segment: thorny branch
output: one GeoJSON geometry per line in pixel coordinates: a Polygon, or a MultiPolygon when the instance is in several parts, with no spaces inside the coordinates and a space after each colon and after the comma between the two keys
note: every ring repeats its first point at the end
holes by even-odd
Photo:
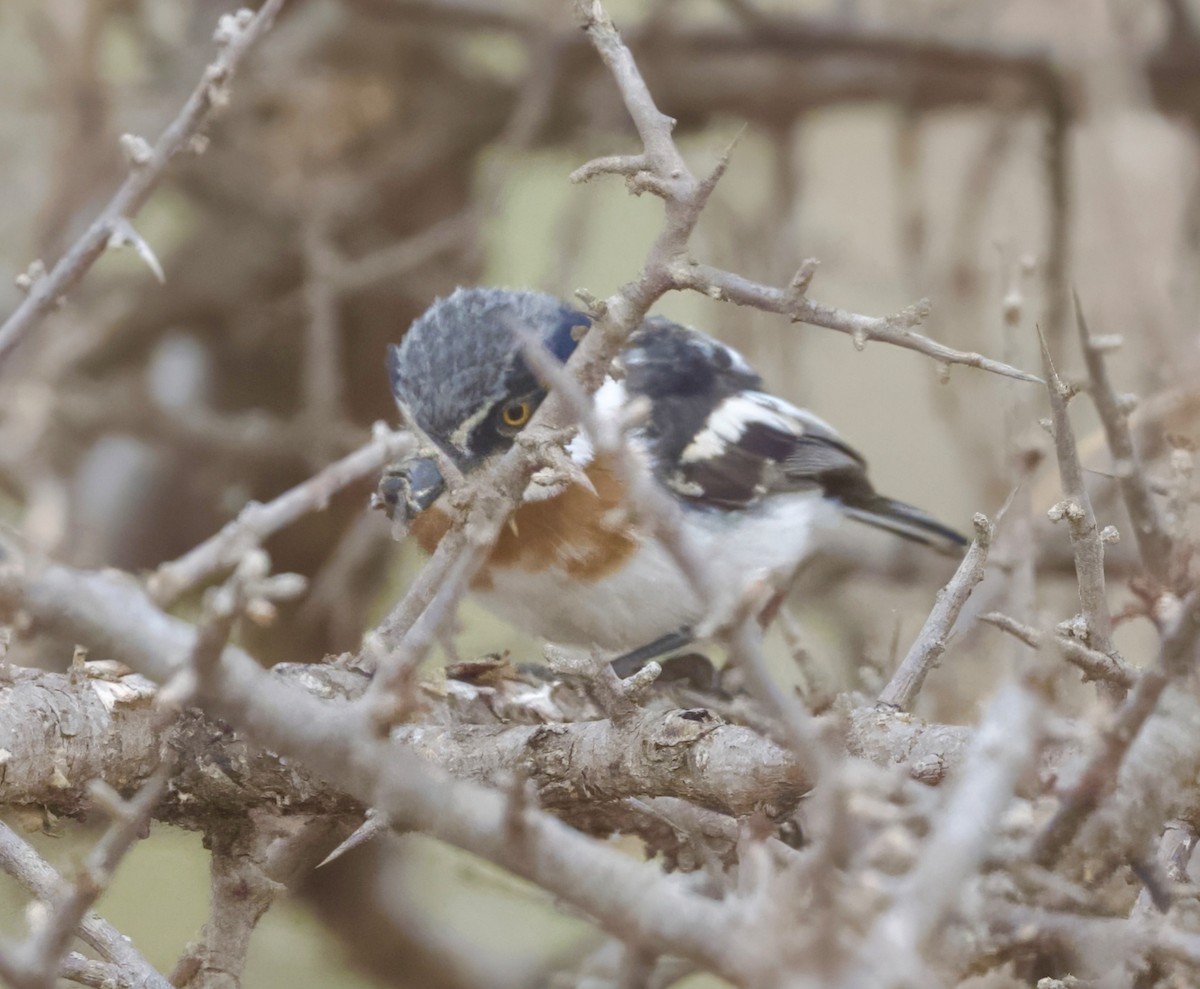
{"type": "MultiPolygon", "coordinates": [[[[877,919],[862,948],[858,964],[874,971],[869,984],[901,987],[920,979],[922,949],[990,851],[990,841],[1016,791],[1020,779],[1037,757],[1040,732],[1037,723],[1042,708],[1036,692],[1025,684],[1011,684],[1003,688],[992,701],[974,736],[963,771],[948,799],[921,856],[896,891],[891,908],[877,919]]],[[[865,984],[853,976],[842,984],[846,986],[865,984]]]]}
{"type": "Polygon", "coordinates": [[[804,322],[850,335],[860,351],[868,341],[880,341],[930,356],[942,365],[959,365],[981,369],[1022,381],[1041,382],[1037,376],[981,354],[959,351],[914,331],[929,313],[930,304],[925,300],[902,312],[886,317],[865,316],[814,302],[807,297],[805,267],[800,269],[790,289],[783,290],[757,284],[736,274],[725,272],[688,260],[674,268],[675,287],[691,289],[713,298],[786,316],[794,322],[804,322]]]}
{"type": "Polygon", "coordinates": [[[573,172],[572,181],[585,181],[604,173],[624,175],[635,192],[647,191],[665,200],[667,218],[664,233],[654,247],[666,264],[664,273],[673,289],[690,289],[703,294],[850,334],[860,350],[868,340],[879,340],[927,354],[945,365],[955,363],[982,368],[1022,380],[1039,381],[1035,376],[977,354],[962,353],[911,331],[929,311],[926,301],[893,317],[867,317],[815,303],[806,298],[814,267],[812,260],[803,263],[786,291],[759,285],[737,275],[702,265],[686,253],[686,242],[711,192],[728,165],[729,150],[708,177],[698,182],[690,173],[670,134],[675,123],[657,108],[629,52],[597,0],[578,0],[577,8],[595,46],[614,77],[644,145],[644,154],[595,159],[573,172]]]}
{"type": "Polygon", "coordinates": [[[1147,571],[1165,588],[1170,586],[1171,545],[1162,518],[1150,489],[1144,466],[1137,454],[1129,424],[1131,397],[1117,395],[1109,378],[1105,356],[1107,350],[1118,341],[1096,338],[1089,332],[1080,301],[1075,297],[1077,327],[1089,377],[1089,392],[1102,421],[1113,460],[1113,471],[1117,478],[1129,514],[1143,564],[1147,571]]]}
{"type": "MultiPolygon", "coordinates": [[[[40,902],[48,904],[67,901],[75,895],[70,885],[26,842],[5,824],[0,823],[0,867],[40,902]]],[[[94,913],[85,911],[79,916],[78,935],[104,959],[124,976],[145,989],[168,989],[170,984],[139,953],[130,940],[94,913]]],[[[46,974],[33,959],[22,958],[23,951],[15,945],[0,950],[5,978],[15,986],[36,985],[46,974]]],[[[72,979],[89,971],[89,965],[71,952],[64,958],[59,970],[63,977],[72,979]]],[[[111,975],[103,970],[94,974],[111,975]]]]}
{"type": "Polygon", "coordinates": [[[1103,733],[1098,746],[1074,784],[1065,794],[1055,815],[1038,836],[1031,853],[1032,860],[1043,866],[1049,866],[1075,836],[1088,816],[1111,791],[1124,758],[1145,723],[1154,712],[1164,691],[1172,678],[1183,676],[1194,670],[1198,658],[1197,647],[1200,642],[1200,592],[1194,591],[1180,605],[1172,626],[1165,636],[1157,665],[1142,672],[1128,696],[1117,710],[1112,723],[1103,733]]]}
{"type": "Polygon", "coordinates": [[[879,697],[879,703],[903,711],[909,709],[930,670],[935,667],[947,646],[956,621],[972,591],[983,578],[994,525],[980,513],[974,518],[975,538],[951,580],[939,593],[937,601],[916,640],[879,697]]]}
{"type": "Polygon", "coordinates": [[[1050,425],[1055,447],[1064,500],[1050,509],[1049,516],[1052,521],[1067,520],[1073,550],[1084,628],[1080,636],[1090,647],[1115,658],[1115,648],[1112,641],[1112,623],[1107,599],[1104,566],[1104,544],[1083,479],[1083,472],[1067,407],[1071,392],[1058,376],[1043,337],[1042,357],[1051,409],[1050,425]]]}
{"type": "MultiPolygon", "coordinates": [[[[1080,669],[1086,679],[1111,682],[1122,690],[1129,690],[1138,676],[1124,662],[1089,648],[1079,640],[1060,633],[1052,633],[1049,638],[1068,662],[1080,669]]],[[[1008,633],[1033,649],[1040,648],[1047,636],[1038,630],[1025,625],[1004,614],[993,612],[980,615],[979,620],[1008,633]]]]}
{"type": "MultiPolygon", "coordinates": [[[[130,800],[124,800],[116,790],[98,777],[88,785],[89,800],[111,818],[111,823],[88,856],[76,881],[62,894],[49,901],[49,915],[33,929],[27,943],[13,954],[14,986],[48,989],[64,965],[69,946],[94,902],[108,888],[117,866],[136,840],[148,834],[150,824],[175,774],[176,752],[165,744],[164,736],[198,688],[209,685],[225,645],[242,610],[274,595],[279,580],[273,582],[266,577],[265,554],[246,553],[228,582],[208,598],[206,613],[185,663],[157,695],[146,726],[151,748],[145,759],[155,768],[130,800]]],[[[87,678],[86,662],[73,666],[71,683],[87,678]]],[[[225,971],[232,971],[233,956],[225,951],[225,971]]],[[[6,741],[13,742],[18,733],[15,726],[6,733],[6,741]]],[[[243,925],[247,939],[254,924],[243,925]]],[[[59,781],[69,784],[65,775],[59,771],[59,781]]]]}
{"type": "Polygon", "coordinates": [[[46,275],[31,279],[27,297],[0,327],[0,365],[64,295],[77,284],[108,247],[123,242],[132,242],[161,280],[162,275],[153,254],[132,228],[131,221],[159,183],[172,159],[185,150],[201,151],[206,140],[200,132],[214,112],[229,101],[229,83],[252,48],[270,27],[285,0],[267,0],[255,15],[245,10],[222,16],[215,38],[221,48],[218,56],[209,66],[176,118],[169,124],[153,147],[137,136],[127,135],[122,142],[130,167],[129,175],[99,216],[46,275]]]}
{"type": "Polygon", "coordinates": [[[236,518],[217,533],[176,560],[162,564],[149,579],[148,587],[157,600],[169,602],[210,579],[222,570],[234,567],[251,550],[256,548],[269,536],[309,513],[323,508],[337,491],[364,478],[372,476],[388,463],[404,456],[412,447],[411,437],[377,427],[373,440],[358,450],[331,464],[303,482],[266,504],[253,503],[245,507],[236,518]]]}
{"type": "Polygon", "coordinates": [[[66,894],[52,903],[50,917],[34,930],[23,950],[30,978],[28,984],[50,986],[81,923],[95,901],[110,883],[116,867],[135,841],[146,834],[156,805],[165,791],[171,772],[171,763],[167,759],[131,800],[126,801],[100,781],[93,782],[93,798],[112,819],[112,823],[87,857],[80,875],[66,894]]]}

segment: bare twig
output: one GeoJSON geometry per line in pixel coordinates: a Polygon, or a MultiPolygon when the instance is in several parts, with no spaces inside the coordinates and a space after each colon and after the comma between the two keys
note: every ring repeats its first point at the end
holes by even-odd
{"type": "MultiPolygon", "coordinates": [[[[1034,395],[1009,390],[1005,397],[1003,412],[1005,460],[1010,476],[1020,481],[1021,487],[1014,498],[999,548],[1000,558],[995,560],[999,570],[1007,577],[1006,597],[1008,607],[1027,621],[1035,611],[1037,575],[1035,561],[1037,542],[1033,535],[1035,518],[1031,478],[1043,458],[1042,450],[1032,447],[1024,435],[1033,412],[1034,395]]],[[[1007,271],[1000,306],[1003,334],[1003,355],[1013,361],[1021,351],[1021,325],[1027,306],[1026,285],[1035,270],[1032,258],[1011,256],[1007,251],[1002,254],[1007,271]]]]}
{"type": "Polygon", "coordinates": [[[999,629],[1019,640],[1031,648],[1035,649],[1040,648],[1043,640],[1042,634],[1036,629],[1000,612],[991,612],[979,615],[979,620],[999,629]]]}
{"type": "MultiPolygon", "coordinates": [[[[364,639],[364,653],[377,667],[376,676],[369,690],[373,721],[382,735],[412,713],[413,685],[418,668],[455,616],[459,604],[467,591],[470,578],[482,563],[499,532],[493,518],[506,518],[511,508],[499,508],[488,524],[477,515],[467,521],[468,538],[465,550],[452,557],[449,565],[425,606],[419,612],[398,641],[390,641],[386,627],[364,639]]],[[[411,590],[402,603],[408,602],[412,595],[411,590]]]]}
{"type": "Polygon", "coordinates": [[[822,765],[825,761],[822,743],[812,716],[793,691],[783,689],[768,672],[762,649],[762,629],[755,611],[746,608],[730,629],[721,636],[729,648],[730,660],[745,676],[748,685],[782,729],[787,746],[797,760],[807,778],[815,782],[821,775],[822,765]]]}
{"type": "Polygon", "coordinates": [[[1064,500],[1049,511],[1051,520],[1067,519],[1069,528],[1083,617],[1086,624],[1087,645],[1114,658],[1116,653],[1112,640],[1112,624],[1106,596],[1104,565],[1104,548],[1086,487],[1067,407],[1070,392],[1058,376],[1043,336],[1041,340],[1043,363],[1052,414],[1051,423],[1064,500]]]}
{"type": "MultiPolygon", "coordinates": [[[[55,870],[40,857],[32,847],[6,825],[0,822],[0,869],[17,880],[31,895],[46,903],[60,901],[71,895],[69,886],[55,870]]],[[[130,940],[97,915],[85,911],[79,926],[78,935],[107,961],[148,989],[170,989],[170,984],[140,954],[130,940]]],[[[68,955],[60,972],[64,977],[73,978],[82,971],[79,960],[68,955]]],[[[7,956],[11,962],[19,952],[10,946],[7,956]]],[[[25,974],[33,970],[21,964],[17,970],[25,974]]],[[[9,972],[6,977],[16,985],[20,984],[9,972]]]]}
{"type": "Polygon", "coordinates": [[[130,173],[103,211],[46,276],[31,283],[28,296],[0,328],[0,364],[70,288],[75,286],[121,231],[130,229],[129,223],[156,187],[173,157],[189,148],[214,111],[229,101],[229,82],[257,41],[269,28],[285,0],[267,0],[254,16],[246,12],[222,16],[216,33],[221,52],[209,66],[177,117],[169,124],[152,148],[141,141],[130,156],[130,173]]]}
{"type": "MultiPolygon", "coordinates": [[[[1036,376],[978,354],[957,351],[912,331],[929,309],[926,302],[889,317],[868,317],[816,303],[807,298],[806,291],[812,276],[812,261],[805,261],[790,289],[782,290],[759,285],[741,276],[697,263],[682,252],[683,241],[667,269],[674,289],[691,289],[704,294],[849,334],[860,349],[869,340],[878,340],[927,354],[944,364],[959,364],[981,368],[1021,380],[1039,382],[1036,376]]],[[[573,181],[584,181],[606,172],[625,176],[638,191],[646,190],[662,197],[668,204],[668,235],[672,227],[671,204],[684,205],[679,189],[692,179],[670,136],[670,121],[659,112],[641,80],[631,57],[595,0],[581,0],[578,5],[595,45],[622,89],[622,95],[646,148],[643,155],[610,157],[590,162],[572,174],[573,181]]],[[[694,216],[685,209],[676,216],[689,233],[711,188],[728,161],[728,152],[695,202],[694,216]]]]}
{"type": "Polygon", "coordinates": [[[983,579],[987,557],[993,534],[993,525],[982,513],[974,516],[975,538],[951,580],[939,593],[937,600],[916,640],[880,695],[877,702],[906,711],[920,690],[925,678],[946,649],[955,621],[976,585],[983,579]]]}
{"type": "Polygon", "coordinates": [[[309,512],[321,509],[338,490],[372,474],[388,463],[411,451],[411,439],[405,434],[380,429],[369,443],[268,503],[251,503],[218,533],[177,559],[161,565],[147,582],[151,592],[159,601],[168,602],[209,579],[222,570],[236,565],[245,553],[257,546],[266,538],[309,512]]]}
{"type": "Polygon", "coordinates": [[[94,902],[109,885],[116,867],[133,844],[148,831],[153,811],[166,789],[172,764],[168,759],[134,797],[126,801],[104,784],[94,783],[93,797],[103,802],[113,821],[87,858],[80,875],[53,907],[49,919],[33,931],[26,949],[30,957],[29,966],[32,971],[43,973],[46,987],[52,986],[71,941],[94,902]]]}
{"type": "Polygon", "coordinates": [[[1088,817],[1112,789],[1124,757],[1143,726],[1154,711],[1170,679],[1187,673],[1194,664],[1197,643],[1200,639],[1200,592],[1194,591],[1183,602],[1177,620],[1164,638],[1157,665],[1143,672],[1116,713],[1113,723],[1103,732],[1098,747],[1082,770],[1077,780],[1064,795],[1059,809],[1038,836],[1031,851],[1032,860],[1042,866],[1050,866],[1075,836],[1088,817]]]}
{"type": "MultiPolygon", "coordinates": [[[[1130,689],[1138,675],[1122,661],[1090,648],[1077,639],[1059,634],[1052,634],[1050,638],[1055,647],[1059,649],[1065,659],[1084,673],[1084,679],[1107,681],[1125,690],[1130,689]]],[[[1004,614],[994,612],[978,616],[979,620],[992,625],[1013,636],[1032,648],[1039,649],[1045,640],[1043,633],[1004,614]]]]}
{"type": "Polygon", "coordinates": [[[1030,373],[976,353],[956,350],[912,330],[928,312],[928,302],[922,302],[908,310],[886,317],[866,316],[814,302],[803,294],[758,284],[735,274],[688,261],[677,264],[673,270],[675,287],[691,289],[715,298],[786,316],[795,322],[803,322],[834,330],[849,335],[860,349],[869,341],[880,341],[924,354],[945,365],[954,364],[978,368],[1019,380],[1040,383],[1041,379],[1030,373]]]}
{"type": "Polygon", "coordinates": [[[858,956],[856,967],[842,985],[910,985],[922,968],[919,953],[947,912],[952,909],[990,848],[988,844],[1013,796],[1019,780],[1037,757],[1041,733],[1039,726],[1041,707],[1037,693],[1027,684],[1008,684],[993,698],[972,742],[963,771],[925,844],[922,855],[896,891],[891,906],[875,923],[858,956]],[[865,969],[873,977],[862,978],[865,969]]]}
{"type": "Polygon", "coordinates": [[[1110,656],[1090,648],[1081,642],[1068,636],[1055,636],[1052,641],[1067,661],[1079,669],[1084,675],[1084,680],[1092,680],[1111,684],[1122,693],[1132,687],[1138,676],[1123,660],[1116,656],[1110,656]]]}
{"type": "Polygon", "coordinates": [[[1068,103],[1068,87],[1062,73],[1051,64],[1041,74],[1036,87],[1045,117],[1045,181],[1047,236],[1045,259],[1042,267],[1043,319],[1046,334],[1059,346],[1065,338],[1069,304],[1068,283],[1070,263],[1072,206],[1068,139],[1070,131],[1071,113],[1068,103]]]}
{"type": "Polygon", "coordinates": [[[1110,341],[1093,337],[1089,330],[1077,295],[1075,299],[1076,320],[1090,381],[1089,392],[1102,422],[1113,461],[1113,472],[1117,478],[1132,524],[1143,566],[1164,588],[1170,585],[1171,542],[1151,491],[1145,469],[1135,448],[1128,418],[1131,407],[1128,398],[1117,395],[1110,380],[1104,355],[1110,341]]]}

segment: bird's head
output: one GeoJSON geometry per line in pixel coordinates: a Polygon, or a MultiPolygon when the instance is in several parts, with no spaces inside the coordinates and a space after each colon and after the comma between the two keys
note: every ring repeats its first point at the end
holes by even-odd
{"type": "Polygon", "coordinates": [[[544,293],[487,288],[459,289],[435,303],[413,323],[400,345],[389,346],[387,363],[392,391],[403,414],[417,424],[464,472],[509,447],[544,398],[547,391],[523,358],[517,332],[523,329],[535,335],[552,355],[565,362],[591,323],[589,316],[544,293]]]}

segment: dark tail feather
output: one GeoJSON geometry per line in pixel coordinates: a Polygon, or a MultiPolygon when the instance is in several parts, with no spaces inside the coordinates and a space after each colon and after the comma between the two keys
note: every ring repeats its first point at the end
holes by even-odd
{"type": "Polygon", "coordinates": [[[954,530],[942,524],[920,509],[906,503],[880,496],[876,496],[859,504],[843,504],[847,515],[860,521],[930,547],[943,555],[958,556],[969,540],[954,530]]]}

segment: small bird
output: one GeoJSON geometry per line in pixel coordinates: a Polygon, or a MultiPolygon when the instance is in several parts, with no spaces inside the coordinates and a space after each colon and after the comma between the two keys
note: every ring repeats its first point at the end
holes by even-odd
{"type": "MultiPolygon", "coordinates": [[[[697,330],[652,315],[632,334],[594,399],[598,416],[610,416],[637,399],[643,414],[627,435],[630,448],[678,505],[680,524],[698,555],[716,574],[722,600],[702,600],[672,555],[626,508],[625,475],[580,432],[565,445],[576,476],[530,486],[471,587],[481,604],[528,632],[560,645],[590,647],[618,657],[621,673],[690,641],[705,618],[732,611],[754,580],[766,579],[782,591],[815,547],[820,531],[849,516],[946,553],[957,552],[966,540],[919,509],[876,493],[867,476],[865,461],[821,419],[765,391],[761,377],[736,350],[697,330]]],[[[434,303],[388,351],[389,382],[399,407],[465,476],[508,449],[548,392],[523,356],[517,328],[532,334],[557,360],[566,361],[592,323],[588,315],[543,292],[462,287],[434,303]]],[[[445,487],[435,458],[422,455],[394,468],[381,482],[381,499],[410,521],[410,532],[431,553],[451,523],[437,502],[445,487]]]]}

